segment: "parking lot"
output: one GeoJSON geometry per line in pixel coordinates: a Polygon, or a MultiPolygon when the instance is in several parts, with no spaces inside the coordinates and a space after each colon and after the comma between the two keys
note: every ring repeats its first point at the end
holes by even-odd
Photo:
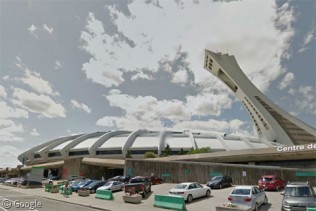
{"type": "MultiPolygon", "coordinates": [[[[166,183],[164,184],[156,185],[152,186],[152,192],[144,199],[143,199],[141,204],[132,204],[124,203],[122,197],[125,193],[121,191],[113,193],[115,199],[111,201],[106,200],[96,199],[94,193],[87,197],[79,197],[76,192],[68,198],[64,198],[62,194],[45,192],[44,188],[30,189],[26,189],[1,185],[0,186],[0,197],[18,200],[26,200],[25,198],[29,199],[32,201],[36,200],[42,203],[42,207],[36,210],[50,210],[51,204],[49,201],[57,201],[72,205],[68,210],[79,210],[72,206],[74,205],[84,207],[90,210],[96,209],[100,210],[126,211],[127,210],[133,211],[146,210],[163,210],[160,208],[153,207],[154,199],[154,194],[159,194],[166,195],[175,184],[166,183]],[[4,195],[11,190],[11,194],[4,195]]],[[[211,197],[197,199],[186,205],[187,209],[193,211],[197,210],[201,211],[206,210],[216,211],[216,206],[227,202],[228,196],[232,189],[232,187],[218,190],[216,189],[212,190],[211,197]]],[[[266,191],[269,201],[269,203],[260,207],[259,211],[280,211],[282,198],[281,191],[266,191]]]]}

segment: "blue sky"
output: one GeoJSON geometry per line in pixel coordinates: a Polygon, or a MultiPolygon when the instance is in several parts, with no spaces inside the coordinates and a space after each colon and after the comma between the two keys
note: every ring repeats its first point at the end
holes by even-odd
{"type": "Polygon", "coordinates": [[[242,105],[226,87],[203,68],[204,49],[226,53],[234,54],[240,66],[253,83],[270,98],[287,111],[309,124],[315,127],[316,104],[315,99],[316,66],[315,33],[315,1],[297,1],[245,0],[241,1],[181,0],[169,1],[165,0],[129,1],[62,1],[0,1],[0,130],[0,167],[14,166],[18,164],[16,156],[29,148],[59,137],[75,134],[122,129],[134,130],[143,128],[156,129],[172,128],[177,130],[214,131],[249,136],[256,136],[251,120],[242,105]]]}

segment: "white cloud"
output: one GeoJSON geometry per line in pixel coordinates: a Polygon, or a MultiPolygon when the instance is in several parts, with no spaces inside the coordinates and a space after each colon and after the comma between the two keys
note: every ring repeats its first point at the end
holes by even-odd
{"type": "Polygon", "coordinates": [[[4,87],[0,85],[0,97],[5,98],[7,97],[7,94],[4,87]]]}
{"type": "Polygon", "coordinates": [[[282,90],[289,86],[294,80],[295,78],[293,73],[290,72],[286,74],[278,86],[279,89],[282,90]]]}
{"type": "Polygon", "coordinates": [[[0,101],[0,119],[15,118],[28,118],[28,112],[23,109],[17,108],[12,107],[14,106],[10,106],[4,101],[0,101]]]}
{"type": "Polygon", "coordinates": [[[288,93],[292,95],[294,95],[296,93],[295,89],[291,88],[292,89],[289,89],[288,93]]]}
{"type": "Polygon", "coordinates": [[[315,36],[315,29],[314,29],[310,31],[305,35],[302,46],[299,50],[300,54],[301,53],[309,49],[311,47],[309,46],[308,46],[314,38],[315,36]]]}
{"type": "Polygon", "coordinates": [[[112,107],[116,107],[122,109],[124,115],[121,117],[109,116],[102,118],[97,121],[97,125],[111,127],[116,127],[122,129],[145,128],[151,127],[152,128],[160,128],[164,127],[163,119],[167,119],[174,123],[181,121],[186,120],[190,118],[190,114],[186,109],[184,103],[178,100],[159,100],[152,96],[132,96],[124,94],[117,93],[117,90],[112,90],[111,94],[106,97],[112,107]]]}
{"type": "Polygon", "coordinates": [[[63,63],[57,60],[56,59],[54,69],[57,70],[61,70],[63,67],[63,63]]]}
{"type": "Polygon", "coordinates": [[[265,91],[273,80],[286,71],[281,64],[282,58],[289,58],[289,42],[294,34],[291,24],[295,19],[292,8],[286,3],[275,11],[276,6],[274,1],[260,1],[255,4],[251,1],[244,0],[235,4],[224,4],[207,1],[202,1],[198,4],[188,1],[181,8],[174,1],[160,1],[162,9],[152,4],[144,4],[138,1],[131,2],[128,6],[131,15],[127,16],[115,7],[109,7],[112,14],[114,24],[118,27],[119,33],[110,36],[100,20],[96,19],[92,13],[89,14],[85,32],[82,32],[83,49],[92,56],[88,63],[83,64],[83,68],[88,78],[107,87],[116,86],[124,82],[122,75],[124,71],[140,71],[144,68],[157,71],[157,63],[167,55],[173,58],[177,53],[176,48],[180,45],[183,52],[188,52],[187,61],[193,71],[196,84],[212,76],[202,68],[205,48],[216,51],[226,52],[227,50],[235,55],[241,67],[260,90],[265,91]],[[158,20],[160,24],[153,24],[158,20]],[[257,27],[262,25],[266,27],[257,27]]]}
{"type": "Polygon", "coordinates": [[[43,24],[43,29],[44,31],[49,33],[50,34],[54,33],[53,32],[53,28],[52,27],[48,27],[47,24],[43,24]]]}
{"type": "Polygon", "coordinates": [[[192,115],[197,115],[201,116],[208,115],[220,116],[222,111],[220,110],[224,109],[228,109],[231,108],[232,104],[233,101],[225,94],[204,93],[194,96],[187,96],[186,99],[186,107],[192,115]]]}
{"type": "Polygon", "coordinates": [[[174,100],[159,100],[152,96],[134,96],[123,94],[118,90],[114,89],[106,97],[112,107],[120,108],[123,112],[123,116],[105,116],[97,121],[97,125],[113,128],[126,129],[146,128],[150,127],[158,129],[160,128],[169,127],[183,121],[189,121],[193,115],[202,116],[214,115],[218,117],[221,113],[221,109],[226,108],[231,108],[232,104],[232,100],[223,94],[216,95],[212,93],[206,93],[195,96],[188,96],[185,102],[173,99],[174,100]],[[170,122],[167,126],[165,121],[170,122]]]}
{"type": "Polygon", "coordinates": [[[214,132],[220,133],[220,132],[228,134],[240,135],[244,136],[253,137],[254,135],[243,129],[242,128],[246,123],[238,119],[234,119],[228,122],[227,121],[211,120],[213,119],[206,121],[200,121],[196,120],[192,121],[185,121],[178,123],[174,126],[175,129],[186,130],[192,130],[214,132]]]}
{"type": "Polygon", "coordinates": [[[37,28],[36,26],[32,24],[32,26],[31,24],[28,28],[29,33],[35,37],[38,38],[38,35],[34,32],[36,32],[37,28]]]}
{"type": "Polygon", "coordinates": [[[52,85],[46,80],[42,79],[40,74],[31,70],[27,69],[23,78],[20,79],[23,83],[29,86],[35,91],[39,93],[44,94],[52,95],[54,96],[59,95],[59,93],[53,90],[52,85]]]}
{"type": "Polygon", "coordinates": [[[62,117],[66,117],[66,111],[64,107],[60,104],[57,103],[48,96],[42,94],[38,95],[34,93],[31,93],[19,88],[14,88],[13,93],[14,100],[12,100],[14,104],[19,106],[31,112],[37,113],[45,117],[50,118],[62,117]]]}
{"type": "Polygon", "coordinates": [[[80,103],[77,101],[73,99],[72,98],[71,103],[73,108],[77,108],[86,112],[87,113],[91,113],[91,109],[85,104],[84,103],[80,103]]]}
{"type": "Polygon", "coordinates": [[[300,86],[297,92],[300,93],[296,95],[295,103],[300,109],[301,110],[308,114],[308,113],[312,114],[316,114],[316,100],[315,95],[316,97],[316,92],[312,86],[300,86]]]}
{"type": "Polygon", "coordinates": [[[172,75],[172,78],[171,82],[178,84],[184,84],[186,83],[188,79],[188,75],[186,71],[184,70],[180,70],[178,71],[172,75]]]}
{"type": "Polygon", "coordinates": [[[55,96],[60,94],[58,92],[53,90],[52,86],[49,81],[45,80],[41,77],[40,73],[31,70],[23,63],[22,63],[20,58],[18,57],[17,56],[18,63],[16,63],[16,66],[20,68],[20,69],[24,71],[24,76],[18,80],[22,82],[30,87],[35,91],[41,94],[46,94],[55,96]]]}
{"type": "Polygon", "coordinates": [[[8,145],[2,145],[0,149],[1,160],[0,167],[4,168],[9,167],[16,167],[17,165],[21,165],[17,158],[19,154],[20,155],[23,152],[22,149],[19,149],[15,147],[8,145]]]}
{"type": "Polygon", "coordinates": [[[21,124],[17,124],[11,120],[5,119],[0,119],[0,143],[3,142],[22,142],[23,140],[24,139],[15,134],[17,133],[23,133],[24,131],[23,127],[21,124]]]}
{"type": "Polygon", "coordinates": [[[131,77],[131,80],[135,81],[141,79],[154,80],[154,78],[148,74],[146,74],[142,71],[141,71],[137,73],[131,77]]]}
{"type": "Polygon", "coordinates": [[[33,128],[31,132],[30,131],[30,135],[35,136],[39,136],[40,135],[37,130],[36,128],[33,128]]]}

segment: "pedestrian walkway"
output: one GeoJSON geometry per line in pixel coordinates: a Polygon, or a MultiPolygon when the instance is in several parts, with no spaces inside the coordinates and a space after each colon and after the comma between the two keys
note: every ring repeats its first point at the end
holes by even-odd
{"type": "Polygon", "coordinates": [[[109,211],[110,210],[116,211],[137,210],[145,210],[152,211],[161,210],[161,209],[153,207],[153,202],[148,201],[144,200],[142,204],[132,204],[124,203],[123,198],[123,192],[114,192],[114,200],[109,201],[107,200],[96,199],[95,194],[91,194],[87,197],[83,197],[79,196],[75,193],[66,198],[62,194],[58,193],[53,193],[45,192],[43,188],[29,189],[25,189],[14,187],[0,185],[0,196],[1,194],[1,189],[5,190],[5,189],[17,192],[23,194],[31,195],[35,197],[40,201],[41,196],[43,198],[69,203],[96,209],[101,210],[109,211]]]}

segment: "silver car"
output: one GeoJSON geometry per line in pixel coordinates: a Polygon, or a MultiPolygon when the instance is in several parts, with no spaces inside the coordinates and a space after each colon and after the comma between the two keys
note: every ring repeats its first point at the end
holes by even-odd
{"type": "Polygon", "coordinates": [[[122,190],[124,189],[125,183],[118,181],[110,181],[108,182],[104,185],[98,188],[97,190],[108,190],[117,191],[122,190]]]}
{"type": "Polygon", "coordinates": [[[282,203],[282,211],[306,211],[308,207],[309,208],[315,208],[316,206],[316,195],[314,190],[308,183],[296,182],[291,182],[293,183],[288,183],[284,191],[280,194],[284,195],[282,203]]]}
{"type": "Polygon", "coordinates": [[[264,191],[255,186],[236,186],[230,194],[228,199],[230,203],[238,205],[242,205],[251,208],[251,210],[255,210],[258,211],[260,206],[263,204],[267,204],[268,203],[268,199],[264,191]]]}

